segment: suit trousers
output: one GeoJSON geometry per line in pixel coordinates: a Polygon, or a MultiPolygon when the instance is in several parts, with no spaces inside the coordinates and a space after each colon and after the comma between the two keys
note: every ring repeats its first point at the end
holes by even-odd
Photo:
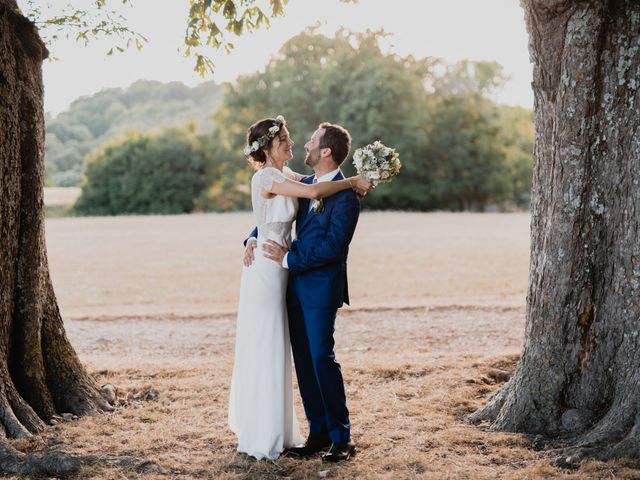
{"type": "Polygon", "coordinates": [[[344,443],[350,441],[350,425],[341,366],[335,359],[333,333],[334,335],[337,307],[304,307],[297,296],[295,286],[290,280],[287,297],[290,337],[298,383],[309,427],[311,433],[327,432],[334,443],[344,443]]]}

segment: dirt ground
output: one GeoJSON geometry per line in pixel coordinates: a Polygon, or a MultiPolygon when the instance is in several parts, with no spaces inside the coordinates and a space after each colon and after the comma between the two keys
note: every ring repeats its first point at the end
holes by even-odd
{"type": "MultiPolygon", "coordinates": [[[[495,432],[464,423],[465,416],[483,404],[513,370],[522,346],[528,249],[528,215],[522,215],[364,214],[352,247],[349,266],[354,305],[339,312],[336,335],[336,356],[343,366],[357,456],[342,465],[325,465],[317,458],[302,460],[284,457],[275,462],[257,461],[235,452],[235,438],[226,425],[226,408],[232,363],[242,236],[252,227],[248,214],[100,219],[52,219],[46,225],[52,275],[70,339],[99,383],[117,385],[120,405],[114,413],[62,422],[41,436],[14,442],[26,452],[52,445],[79,456],[96,455],[101,461],[83,468],[76,478],[107,479],[315,479],[319,478],[406,479],[463,479],[640,478],[639,464],[632,462],[586,462],[576,470],[560,470],[549,462],[553,452],[536,450],[528,436],[495,432]]],[[[297,396],[298,419],[304,418],[297,396]]]]}

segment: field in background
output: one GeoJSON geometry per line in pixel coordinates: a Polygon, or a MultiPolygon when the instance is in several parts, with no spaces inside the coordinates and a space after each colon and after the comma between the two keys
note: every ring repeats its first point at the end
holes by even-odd
{"type": "MultiPolygon", "coordinates": [[[[24,450],[40,450],[52,445],[78,455],[96,455],[102,461],[85,467],[75,478],[102,480],[131,479],[432,479],[534,479],[639,478],[638,462],[587,462],[575,470],[562,470],[550,465],[551,452],[535,451],[528,436],[493,432],[464,423],[464,416],[481,406],[512,372],[522,347],[528,260],[528,214],[462,214],[364,213],[352,245],[349,266],[352,307],[339,311],[336,336],[336,354],[343,367],[357,456],[343,465],[323,465],[318,457],[307,460],[282,458],[275,462],[258,462],[235,452],[235,438],[226,425],[226,410],[233,357],[236,306],[243,251],[241,241],[254,224],[249,214],[100,218],[64,218],[47,220],[47,245],[53,280],[70,339],[98,382],[117,385],[120,406],[114,413],[59,423],[41,436],[13,442],[24,450]]],[[[304,418],[296,389],[298,418],[304,418]]]]}
{"type": "Polygon", "coordinates": [[[45,212],[46,218],[57,218],[65,216],[71,207],[80,195],[82,189],[78,187],[44,187],[44,194],[45,212]]]}
{"type": "MultiPolygon", "coordinates": [[[[250,213],[173,216],[140,216],[49,219],[46,225],[48,251],[52,277],[63,315],[68,318],[111,318],[125,316],[191,315],[206,316],[216,313],[233,313],[236,308],[243,254],[242,241],[255,225],[250,213]]],[[[352,309],[445,305],[496,305],[523,306],[526,294],[529,246],[529,214],[365,213],[361,217],[351,246],[348,268],[352,309]]]]}

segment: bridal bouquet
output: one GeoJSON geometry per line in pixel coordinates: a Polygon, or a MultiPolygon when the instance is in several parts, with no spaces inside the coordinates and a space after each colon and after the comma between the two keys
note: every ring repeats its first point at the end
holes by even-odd
{"type": "Polygon", "coordinates": [[[401,168],[401,163],[399,159],[399,154],[393,149],[386,146],[379,141],[375,142],[364,147],[358,148],[353,155],[353,163],[359,175],[374,185],[390,182],[394,176],[398,174],[401,168]]]}

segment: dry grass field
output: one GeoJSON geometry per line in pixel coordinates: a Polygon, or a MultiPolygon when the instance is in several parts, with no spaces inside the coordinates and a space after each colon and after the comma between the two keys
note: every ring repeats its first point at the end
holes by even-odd
{"type": "Polygon", "coordinates": [[[46,187],[44,190],[44,201],[46,206],[54,206],[67,207],[72,205],[79,196],[81,192],[81,187],[46,187]]]}
{"type": "Polygon", "coordinates": [[[47,218],[55,218],[65,216],[74,203],[80,195],[81,191],[81,187],[45,187],[44,192],[45,211],[47,218]]]}
{"type": "MultiPolygon", "coordinates": [[[[226,405],[233,358],[234,314],[241,264],[241,240],[253,225],[249,214],[65,219],[47,220],[47,242],[52,275],[69,335],[84,362],[101,384],[112,383],[118,387],[120,407],[112,414],[61,422],[41,436],[15,444],[24,450],[37,450],[53,445],[80,456],[93,455],[102,460],[83,468],[74,478],[109,479],[315,479],[319,478],[400,479],[527,479],[640,478],[638,464],[631,462],[586,462],[576,470],[560,470],[550,463],[551,452],[535,450],[528,436],[493,432],[465,424],[464,416],[480,406],[514,368],[522,343],[528,260],[529,218],[527,214],[450,214],[364,213],[353,242],[349,266],[352,306],[339,311],[335,347],[344,372],[357,456],[346,464],[326,466],[317,458],[302,460],[284,457],[275,462],[256,461],[236,453],[234,438],[226,426],[226,405]]],[[[298,399],[298,416],[303,418],[298,399]]]]}
{"type": "MultiPolygon", "coordinates": [[[[171,216],[68,218],[51,219],[47,223],[47,242],[52,275],[61,307],[66,318],[116,318],[120,316],[209,316],[213,313],[233,313],[236,308],[243,250],[242,241],[255,225],[250,213],[171,216]]],[[[349,254],[350,292],[354,309],[385,307],[399,308],[440,305],[499,305],[520,306],[524,304],[527,278],[529,239],[529,217],[525,214],[462,214],[364,213],[361,218],[349,254]]]]}

